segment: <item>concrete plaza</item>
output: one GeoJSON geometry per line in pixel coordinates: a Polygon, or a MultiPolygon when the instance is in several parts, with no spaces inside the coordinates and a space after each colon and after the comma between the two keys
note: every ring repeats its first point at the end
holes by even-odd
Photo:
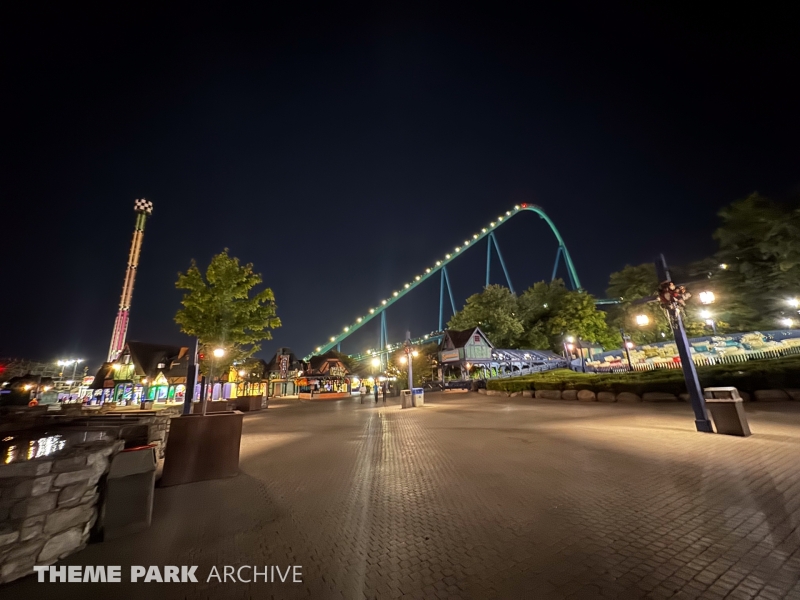
{"type": "Polygon", "coordinates": [[[490,397],[473,394],[428,394],[426,407],[401,411],[395,398],[385,406],[351,400],[328,402],[283,401],[245,418],[239,477],[157,490],[153,526],[146,532],[90,547],[62,562],[69,565],[123,565],[123,584],[48,584],[29,577],[0,589],[0,598],[226,598],[654,598],[762,599],[800,598],[800,403],[751,404],[747,407],[753,436],[747,439],[695,433],[691,408],[684,404],[605,404],[490,397]],[[303,565],[303,583],[224,583],[204,581],[212,566],[303,565]],[[197,584],[126,583],[130,565],[199,565],[197,584]]]}

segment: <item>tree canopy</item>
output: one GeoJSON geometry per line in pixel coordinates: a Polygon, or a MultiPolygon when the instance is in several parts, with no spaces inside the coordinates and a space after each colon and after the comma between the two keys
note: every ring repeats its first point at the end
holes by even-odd
{"type": "Polygon", "coordinates": [[[789,305],[788,300],[800,295],[800,208],[789,204],[780,204],[755,193],[722,209],[719,213],[722,223],[713,236],[720,246],[714,257],[714,264],[709,270],[710,284],[718,288],[718,310],[724,311],[732,326],[739,330],[780,328],[780,320],[789,316],[797,319],[796,310],[789,305]]]}
{"type": "Polygon", "coordinates": [[[562,350],[564,336],[571,335],[601,345],[613,345],[614,338],[605,321],[605,313],[596,309],[593,296],[582,291],[568,291],[562,280],[558,279],[550,283],[538,282],[517,297],[507,288],[497,285],[488,286],[481,293],[471,296],[462,310],[455,314],[448,324],[450,329],[464,329],[479,326],[496,347],[562,350]]]}
{"type": "Polygon", "coordinates": [[[481,292],[470,296],[462,310],[457,312],[448,323],[448,327],[452,329],[461,330],[477,326],[486,334],[495,346],[506,348],[514,348],[525,329],[518,314],[517,298],[508,288],[498,285],[490,285],[481,292]]]}
{"type": "Polygon", "coordinates": [[[175,319],[184,334],[198,338],[201,352],[206,357],[201,363],[201,371],[206,373],[212,361],[216,372],[223,373],[232,363],[244,361],[260,349],[260,341],[272,339],[270,330],[280,326],[274,295],[270,288],[266,288],[252,295],[254,288],[262,283],[262,275],[254,273],[252,264],[241,265],[238,258],[230,257],[226,248],[223,252],[214,256],[204,275],[193,260],[186,273],[179,273],[176,287],[185,291],[175,319]],[[213,358],[213,351],[216,347],[226,350],[223,357],[213,358]]]}

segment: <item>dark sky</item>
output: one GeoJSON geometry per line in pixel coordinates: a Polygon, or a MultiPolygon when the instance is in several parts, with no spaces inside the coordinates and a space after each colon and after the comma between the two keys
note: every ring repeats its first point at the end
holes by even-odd
{"type": "MultiPolygon", "coordinates": [[[[799,40],[790,15],[751,5],[750,12],[645,7],[630,5],[551,3],[559,7],[523,12],[466,13],[463,5],[405,12],[405,2],[320,8],[288,1],[283,8],[170,8],[109,3],[103,8],[45,8],[37,3],[6,2],[1,10],[2,42],[2,271],[0,355],[50,360],[77,355],[98,363],[107,353],[134,222],[133,200],[144,196],[156,205],[146,230],[128,338],[157,342],[186,342],[171,319],[180,303],[174,279],[195,257],[202,265],[223,248],[255,266],[275,293],[283,326],[263,348],[264,357],[285,344],[303,355],[516,202],[541,204],[562,231],[585,288],[603,296],[609,272],[651,259],[661,250],[675,263],[701,258],[715,249],[711,238],[718,208],[755,190],[782,199],[797,194],[800,182],[799,40]]],[[[518,292],[550,274],[557,245],[542,221],[527,213],[500,229],[497,236],[518,292]]],[[[387,314],[391,337],[428,332],[437,325],[438,279],[415,292],[387,314]]],[[[453,265],[451,275],[459,303],[484,285],[484,245],[453,265]]],[[[352,351],[377,341],[377,327],[370,325],[343,350],[352,351]]]]}

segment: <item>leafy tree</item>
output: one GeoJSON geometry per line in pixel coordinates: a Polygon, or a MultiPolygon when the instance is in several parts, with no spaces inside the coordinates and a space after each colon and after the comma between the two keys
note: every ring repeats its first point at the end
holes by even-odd
{"type": "Polygon", "coordinates": [[[204,275],[193,260],[187,272],[178,274],[177,288],[185,291],[181,303],[183,307],[175,314],[175,320],[181,327],[183,333],[198,338],[201,350],[205,357],[201,364],[201,372],[207,373],[213,361],[214,372],[222,374],[234,363],[246,360],[259,350],[261,341],[271,339],[271,330],[282,325],[276,314],[276,306],[273,291],[267,287],[251,296],[254,288],[262,283],[262,275],[254,273],[252,264],[240,265],[238,258],[230,257],[226,249],[213,257],[204,275]],[[226,350],[222,358],[213,358],[213,350],[220,347],[226,350]]]}
{"type": "Polygon", "coordinates": [[[469,297],[463,309],[455,314],[448,323],[448,328],[458,330],[466,329],[478,326],[485,333],[495,346],[503,348],[511,348],[515,347],[524,330],[521,320],[517,313],[517,300],[515,296],[508,288],[498,285],[490,285],[480,293],[469,297]]]}
{"type": "MultiPolygon", "coordinates": [[[[617,332],[620,328],[638,345],[658,342],[673,338],[672,331],[666,316],[657,302],[648,302],[647,299],[655,296],[659,284],[654,263],[645,263],[637,266],[626,265],[622,270],[611,274],[606,292],[609,298],[616,298],[621,300],[620,304],[612,306],[608,312],[608,324],[617,332]],[[644,327],[637,326],[636,317],[643,314],[649,318],[649,324],[644,327]]],[[[621,337],[617,334],[618,339],[615,345],[621,345],[621,337]]]]}
{"type": "Polygon", "coordinates": [[[594,297],[588,293],[577,291],[569,291],[560,298],[554,311],[545,322],[545,330],[553,350],[560,349],[565,335],[573,335],[585,340],[607,347],[614,347],[618,345],[616,337],[606,324],[606,314],[596,308],[594,297]]]}
{"type": "Polygon", "coordinates": [[[718,212],[723,224],[713,235],[720,245],[715,257],[716,268],[712,270],[711,282],[719,289],[717,310],[723,311],[733,327],[739,330],[779,327],[779,319],[788,316],[796,316],[785,300],[800,293],[800,209],[796,206],[779,204],[756,193],[734,203],[718,212]]]}
{"type": "Polygon", "coordinates": [[[484,291],[469,298],[465,307],[452,318],[448,326],[454,329],[465,329],[479,325],[495,346],[503,348],[524,348],[561,350],[564,335],[573,335],[603,345],[614,344],[615,337],[611,334],[605,321],[605,313],[596,309],[593,297],[585,292],[567,290],[561,279],[548,283],[539,281],[517,298],[507,288],[497,285],[487,287],[484,291]]]}

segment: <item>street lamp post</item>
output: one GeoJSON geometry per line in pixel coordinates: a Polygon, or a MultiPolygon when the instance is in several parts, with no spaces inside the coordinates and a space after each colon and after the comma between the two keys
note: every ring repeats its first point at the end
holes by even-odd
{"type": "MultiPolygon", "coordinates": [[[[211,399],[213,402],[213,393],[214,389],[213,372],[216,361],[215,359],[222,358],[225,354],[225,350],[222,348],[215,348],[212,353],[213,357],[210,364],[209,371],[209,384],[211,388],[211,399]]],[[[201,414],[205,417],[207,409],[207,395],[204,392],[202,402],[202,410],[201,414]]]]}
{"type": "Polygon", "coordinates": [[[704,320],[706,324],[711,326],[713,334],[716,335],[717,333],[715,320],[712,317],[712,313],[707,310],[703,310],[700,314],[704,320]]]}
{"type": "Polygon", "coordinates": [[[623,343],[623,346],[626,354],[629,370],[632,371],[632,364],[630,356],[630,349],[632,346],[632,344],[622,328],[620,328],[620,332],[623,343]]]}
{"type": "MultiPolygon", "coordinates": [[[[708,305],[714,303],[716,299],[714,293],[710,291],[703,291],[698,294],[700,300],[703,305],[708,305]]],[[[706,324],[711,326],[714,335],[717,335],[716,324],[711,312],[707,310],[704,310],[700,313],[706,324]]]]}
{"type": "Polygon", "coordinates": [[[657,273],[660,284],[659,299],[668,315],[681,361],[681,365],[687,388],[695,415],[696,431],[713,433],[713,428],[709,419],[705,400],[691,355],[682,317],[682,308],[683,300],[675,295],[677,291],[671,278],[663,253],[655,263],[657,273]]]}

